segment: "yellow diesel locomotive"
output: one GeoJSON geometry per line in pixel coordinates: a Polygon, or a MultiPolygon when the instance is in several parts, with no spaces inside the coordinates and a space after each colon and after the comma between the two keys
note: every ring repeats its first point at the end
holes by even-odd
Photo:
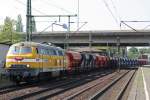
{"type": "Polygon", "coordinates": [[[21,43],[17,43],[11,46],[8,52],[6,59],[6,64],[5,68],[11,79],[12,80],[16,82],[25,81],[33,78],[39,78],[44,75],[49,76],[59,76],[60,73],[66,70],[66,65],[67,63],[66,58],[64,55],[64,50],[55,46],[51,46],[47,44],[44,44],[32,42],[19,42],[21,43]]]}

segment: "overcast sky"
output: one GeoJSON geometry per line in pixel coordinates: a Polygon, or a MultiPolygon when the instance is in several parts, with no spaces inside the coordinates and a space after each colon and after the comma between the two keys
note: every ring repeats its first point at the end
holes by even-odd
{"type": "MultiPolygon", "coordinates": [[[[136,20],[145,21],[143,20],[150,21],[150,8],[149,3],[150,5],[150,0],[79,0],[80,7],[79,14],[80,22],[89,22],[87,24],[83,26],[81,30],[113,30],[120,29],[119,24],[120,20],[124,20],[129,21],[136,20]]],[[[71,14],[77,14],[78,10],[78,0],[32,0],[32,14],[35,15],[60,15],[66,14],[64,15],[71,14]]],[[[23,19],[23,23],[25,26],[26,20],[26,4],[27,0],[0,0],[0,23],[3,23],[4,18],[7,16],[12,17],[10,18],[16,19],[18,14],[22,14],[21,15],[23,19]]],[[[51,21],[58,21],[58,18],[36,18],[38,31],[41,31],[52,23],[51,21]],[[48,21],[50,22],[39,22],[41,21],[48,21]]],[[[128,24],[135,28],[139,29],[143,29],[145,27],[150,24],[150,23],[146,22],[148,23],[126,23],[128,24]]],[[[71,30],[75,30],[77,28],[77,24],[76,23],[72,23],[71,26],[71,30]]],[[[58,24],[62,24],[67,23],[67,18],[62,18],[60,23],[58,24]]],[[[77,22],[77,18],[71,18],[71,22],[77,22]]],[[[59,27],[60,30],[65,30],[60,28],[60,26],[55,26],[54,29],[55,31],[59,27]]],[[[122,29],[129,29],[125,26],[123,26],[122,29]]],[[[80,23],[80,26],[84,25],[82,24],[84,23],[80,23]]],[[[48,29],[51,30],[51,28],[48,29]]]]}

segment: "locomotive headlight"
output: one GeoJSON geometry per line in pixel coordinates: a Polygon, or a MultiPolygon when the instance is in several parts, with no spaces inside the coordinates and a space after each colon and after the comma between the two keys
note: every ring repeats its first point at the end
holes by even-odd
{"type": "Polygon", "coordinates": [[[8,67],[11,67],[11,64],[9,64],[8,67]]]}
{"type": "Polygon", "coordinates": [[[27,68],[31,67],[29,66],[31,65],[27,64],[27,68]]]}

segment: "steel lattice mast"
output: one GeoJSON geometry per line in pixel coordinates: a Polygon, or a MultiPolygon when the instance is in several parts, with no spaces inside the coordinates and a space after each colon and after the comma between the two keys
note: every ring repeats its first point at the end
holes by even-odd
{"type": "Polygon", "coordinates": [[[27,8],[26,21],[26,41],[30,41],[31,40],[32,26],[32,20],[31,13],[32,15],[31,8],[31,0],[27,0],[27,8]]]}

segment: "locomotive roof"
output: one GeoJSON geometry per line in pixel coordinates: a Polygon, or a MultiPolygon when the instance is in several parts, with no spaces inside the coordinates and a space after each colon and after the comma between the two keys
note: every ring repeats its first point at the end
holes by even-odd
{"type": "Polygon", "coordinates": [[[12,45],[13,46],[29,46],[42,47],[55,47],[55,48],[60,50],[62,48],[60,48],[53,46],[45,44],[34,42],[20,42],[12,45]]]}

